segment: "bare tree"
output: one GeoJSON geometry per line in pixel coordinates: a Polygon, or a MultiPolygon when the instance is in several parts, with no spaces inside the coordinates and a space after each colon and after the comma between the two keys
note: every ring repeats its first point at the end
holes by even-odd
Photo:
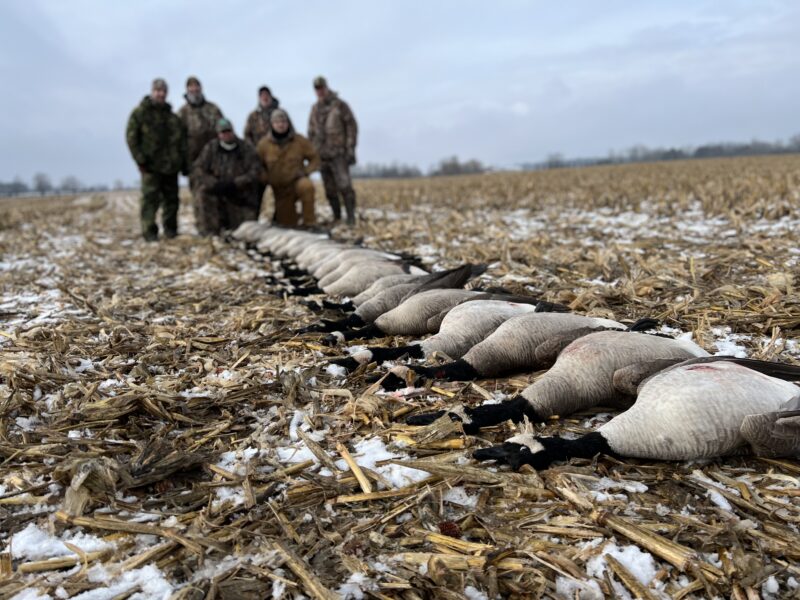
{"type": "Polygon", "coordinates": [[[51,191],[52,191],[53,187],[49,176],[44,173],[38,172],[33,177],[33,189],[41,195],[44,195],[51,191]]]}
{"type": "Polygon", "coordinates": [[[80,181],[74,176],[71,175],[64,178],[61,183],[59,189],[63,192],[72,193],[76,193],[83,187],[80,181]]]}

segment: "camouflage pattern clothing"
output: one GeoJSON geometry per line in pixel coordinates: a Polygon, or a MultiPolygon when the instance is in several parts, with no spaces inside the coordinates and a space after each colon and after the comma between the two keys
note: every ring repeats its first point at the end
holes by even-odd
{"type": "Polygon", "coordinates": [[[244,131],[244,138],[248,141],[255,147],[257,147],[262,138],[266,136],[270,130],[270,117],[273,111],[279,107],[279,99],[273,98],[268,106],[264,107],[260,105],[253,111],[248,116],[244,131]]]}
{"type": "MultiPolygon", "coordinates": [[[[186,127],[188,140],[187,144],[189,164],[192,165],[208,143],[217,138],[216,124],[223,115],[216,104],[206,101],[204,97],[200,96],[199,101],[193,103],[189,101],[188,94],[184,94],[186,102],[179,110],[178,115],[186,127]]],[[[193,210],[196,222],[200,226],[204,219],[201,213],[202,207],[195,190],[198,185],[194,177],[190,172],[189,181],[193,202],[193,210]]]]}
{"type": "Polygon", "coordinates": [[[215,139],[207,143],[192,168],[192,177],[196,181],[195,200],[199,215],[196,227],[201,235],[217,235],[223,229],[234,229],[243,221],[257,219],[260,200],[257,196],[263,176],[263,167],[255,150],[250,143],[237,138],[233,149],[226,149],[219,140],[215,139]]]}
{"type": "Polygon", "coordinates": [[[150,96],[146,96],[132,112],[127,123],[126,140],[130,151],[142,174],[141,223],[143,235],[150,240],[158,239],[158,228],[155,221],[157,210],[162,208],[162,227],[167,238],[177,234],[177,215],[179,204],[177,174],[188,170],[185,128],[178,117],[173,113],[169,103],[157,104],[152,102],[150,96]]]}
{"type": "Polygon", "coordinates": [[[328,91],[324,98],[317,101],[312,109],[309,121],[308,136],[319,153],[322,160],[321,173],[327,197],[333,212],[334,219],[339,220],[341,216],[340,196],[344,201],[349,223],[354,223],[356,199],[349,173],[349,166],[356,163],[355,150],[357,139],[357,122],[348,104],[341,100],[335,92],[328,91]]]}
{"type": "Polygon", "coordinates": [[[275,220],[278,225],[293,227],[299,223],[296,206],[297,200],[301,202],[303,225],[312,225],[316,223],[314,204],[314,187],[308,176],[320,168],[320,159],[315,149],[308,139],[296,133],[289,120],[289,129],[283,137],[272,131],[258,144],[257,153],[266,167],[265,181],[272,187],[275,198],[275,220]]]}
{"type": "Polygon", "coordinates": [[[223,116],[217,105],[201,98],[199,102],[193,104],[188,101],[179,109],[178,115],[186,128],[188,140],[188,153],[189,163],[193,164],[208,142],[216,138],[216,124],[223,116]]]}
{"type": "Polygon", "coordinates": [[[351,178],[346,157],[337,157],[331,160],[323,161],[320,169],[326,196],[333,212],[334,220],[341,220],[341,206],[339,198],[341,194],[344,203],[347,216],[347,224],[355,224],[355,217],[356,197],[351,178]]]}

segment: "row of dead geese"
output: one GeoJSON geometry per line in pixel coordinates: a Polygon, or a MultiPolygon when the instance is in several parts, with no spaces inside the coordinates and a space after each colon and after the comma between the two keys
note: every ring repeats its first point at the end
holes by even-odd
{"type": "Polygon", "coordinates": [[[549,369],[514,399],[474,407],[456,406],[447,411],[411,416],[407,423],[425,426],[444,416],[461,421],[467,434],[507,421],[535,423],[598,406],[619,406],[628,408],[593,432],[576,439],[535,436],[529,431],[511,438],[501,445],[474,451],[474,458],[507,463],[515,469],[526,463],[539,470],[572,457],[590,458],[600,453],[621,457],[669,460],[698,459],[729,455],[751,448],[757,455],[775,457],[800,456],[800,389],[793,382],[800,381],[800,367],[782,363],[712,356],[690,341],[646,332],[658,323],[644,318],[629,326],[614,320],[571,314],[566,307],[497,289],[462,289],[483,270],[473,265],[432,273],[410,263],[408,257],[338,242],[324,235],[248,222],[234,232],[233,238],[251,245],[285,265],[282,276],[274,280],[289,295],[324,294],[342,301],[305,301],[313,310],[338,310],[350,313],[339,320],[323,320],[298,332],[327,334],[325,341],[332,345],[348,340],[400,335],[430,337],[403,347],[367,347],[332,362],[351,371],[363,364],[402,359],[424,359],[438,352],[456,360],[435,366],[394,366],[380,381],[385,389],[404,387],[422,379],[465,380],[549,369]]]}

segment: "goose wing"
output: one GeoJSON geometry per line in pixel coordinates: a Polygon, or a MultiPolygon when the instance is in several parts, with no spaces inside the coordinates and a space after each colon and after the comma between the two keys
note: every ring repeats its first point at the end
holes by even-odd
{"type": "Polygon", "coordinates": [[[788,381],[800,382],[800,366],[791,364],[769,361],[745,358],[740,358],[729,356],[708,356],[694,358],[684,361],[677,366],[686,366],[694,364],[704,364],[723,361],[737,364],[771,377],[788,381]]]}
{"type": "Polygon", "coordinates": [[[545,365],[554,363],[561,351],[574,341],[588,334],[603,330],[603,328],[581,327],[553,336],[535,348],[534,354],[536,361],[545,365]]]}
{"type": "Polygon", "coordinates": [[[744,418],[740,430],[742,435],[750,444],[757,455],[771,457],[800,456],[800,393],[785,403],[779,411],[750,415],[744,418]]]}
{"type": "Polygon", "coordinates": [[[639,362],[617,369],[612,376],[612,383],[615,391],[624,396],[629,396],[636,397],[639,389],[644,383],[654,375],[670,367],[687,362],[680,358],[674,359],[659,359],[639,362]]]}

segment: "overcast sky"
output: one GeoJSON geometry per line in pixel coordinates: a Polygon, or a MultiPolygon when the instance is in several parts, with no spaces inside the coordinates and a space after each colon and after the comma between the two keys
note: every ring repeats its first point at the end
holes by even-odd
{"type": "Polygon", "coordinates": [[[132,182],[138,177],[124,142],[125,121],[156,75],[168,79],[173,109],[180,108],[187,75],[198,75],[208,98],[218,104],[240,133],[261,84],[268,84],[303,133],[313,98],[312,77],[322,73],[353,109],[360,124],[359,162],[400,161],[426,167],[451,154],[503,167],[539,160],[556,151],[571,157],[602,155],[640,143],[652,146],[694,145],[706,142],[786,139],[800,130],[800,3],[793,0],[738,2],[732,0],[523,2],[415,1],[192,1],[6,0],[0,4],[0,181],[19,176],[28,182],[35,171],[48,172],[55,182],[72,173],[85,183],[132,182]]]}

